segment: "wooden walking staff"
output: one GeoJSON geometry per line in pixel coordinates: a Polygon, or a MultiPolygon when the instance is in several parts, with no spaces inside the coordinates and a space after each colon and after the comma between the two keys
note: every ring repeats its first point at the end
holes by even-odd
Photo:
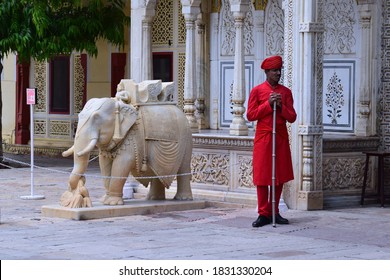
{"type": "Polygon", "coordinates": [[[275,202],[276,204],[275,197],[275,190],[276,170],[275,166],[276,162],[276,109],[277,103],[278,102],[274,101],[273,106],[273,121],[272,140],[272,223],[273,227],[276,227],[275,218],[275,202]]]}

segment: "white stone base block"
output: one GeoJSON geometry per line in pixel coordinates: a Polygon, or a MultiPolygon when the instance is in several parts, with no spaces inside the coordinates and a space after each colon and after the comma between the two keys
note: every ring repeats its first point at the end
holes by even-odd
{"type": "Polygon", "coordinates": [[[41,210],[43,216],[76,220],[85,220],[106,218],[115,217],[137,215],[144,215],[175,211],[181,211],[198,209],[202,209],[206,208],[206,201],[186,201],[166,200],[158,201],[136,200],[134,199],[130,201],[125,201],[125,204],[121,206],[112,206],[95,203],[92,208],[69,208],[58,205],[54,205],[42,206],[41,210]]]}

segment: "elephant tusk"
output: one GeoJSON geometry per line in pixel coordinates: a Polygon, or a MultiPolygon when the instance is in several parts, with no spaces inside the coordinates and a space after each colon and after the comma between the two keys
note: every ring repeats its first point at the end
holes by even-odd
{"type": "Polygon", "coordinates": [[[81,151],[77,153],[77,157],[78,155],[79,157],[85,155],[87,153],[91,152],[95,147],[97,143],[98,138],[93,138],[95,139],[92,139],[86,148],[81,151]]]}
{"type": "Polygon", "coordinates": [[[67,157],[73,154],[74,152],[74,145],[67,150],[62,153],[63,158],[64,157],[67,157]]]}

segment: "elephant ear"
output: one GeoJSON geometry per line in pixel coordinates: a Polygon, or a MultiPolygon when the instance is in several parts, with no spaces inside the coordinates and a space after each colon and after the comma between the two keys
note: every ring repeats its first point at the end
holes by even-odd
{"type": "Polygon", "coordinates": [[[94,117],[94,112],[100,111],[102,107],[106,104],[110,102],[110,98],[92,98],[86,103],[82,110],[78,115],[78,122],[77,131],[79,131],[88,121],[93,115],[94,117]]]}
{"type": "Polygon", "coordinates": [[[130,104],[126,104],[121,101],[116,101],[115,112],[115,123],[114,134],[113,139],[117,142],[123,140],[130,128],[132,127],[136,120],[138,116],[138,112],[136,108],[132,105],[130,104]]]}

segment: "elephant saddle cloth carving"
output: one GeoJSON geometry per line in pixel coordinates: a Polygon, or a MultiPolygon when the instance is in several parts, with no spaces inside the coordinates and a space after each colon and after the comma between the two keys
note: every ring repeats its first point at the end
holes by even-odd
{"type": "Polygon", "coordinates": [[[149,167],[159,176],[166,176],[159,179],[167,189],[168,188],[176,176],[168,176],[166,175],[176,175],[184,154],[186,143],[189,140],[181,128],[182,124],[178,115],[178,111],[176,105],[163,105],[159,106],[140,106],[140,116],[143,121],[144,133],[146,149],[149,167]],[[168,110],[170,106],[173,110],[168,110]],[[164,106],[164,110],[160,109],[164,106]]]}
{"type": "Polygon", "coordinates": [[[173,107],[175,105],[163,105],[159,106],[140,106],[140,116],[143,120],[144,130],[146,140],[169,141],[178,142],[180,139],[178,134],[179,132],[178,122],[176,113],[178,112],[175,110],[166,110],[165,108],[173,107]],[[164,107],[165,110],[161,110],[160,107],[164,107]]]}
{"type": "Polygon", "coordinates": [[[175,177],[176,176],[168,176],[169,175],[176,175],[179,167],[178,164],[178,158],[180,152],[178,147],[179,145],[177,142],[157,141],[152,140],[145,143],[150,147],[148,148],[149,154],[149,160],[148,164],[149,166],[157,176],[166,176],[168,177],[160,177],[159,179],[167,189],[170,186],[175,177]],[[161,172],[161,167],[164,166],[164,172],[161,172]]]}

